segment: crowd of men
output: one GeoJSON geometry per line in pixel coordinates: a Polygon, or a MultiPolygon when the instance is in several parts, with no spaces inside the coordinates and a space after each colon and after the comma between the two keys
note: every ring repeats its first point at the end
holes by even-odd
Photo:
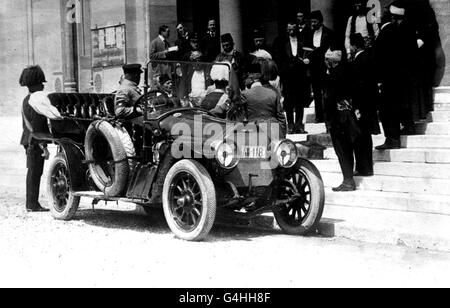
{"type": "Polygon", "coordinates": [[[277,37],[270,48],[266,44],[264,31],[260,28],[254,31],[253,48],[249,54],[236,50],[233,38],[229,33],[219,36],[215,19],[209,21],[207,34],[203,37],[189,32],[183,24],[177,25],[178,39],[173,50],[168,42],[170,30],[162,26],[159,38],[152,42],[151,59],[199,60],[209,62],[229,62],[237,74],[239,88],[243,89],[248,68],[257,59],[273,59],[278,67],[279,79],[271,82],[281,93],[288,126],[288,133],[305,134],[303,119],[305,110],[314,100],[316,123],[326,123],[327,131],[331,133],[334,145],[344,173],[344,182],[336,191],[355,190],[354,176],[373,176],[373,151],[372,134],[381,134],[379,123],[381,119],[386,137],[386,142],[378,150],[400,149],[402,135],[415,135],[415,122],[426,118],[429,112],[433,110],[433,87],[438,86],[443,76],[445,61],[439,35],[439,29],[433,9],[428,0],[416,0],[412,1],[396,0],[383,10],[382,17],[368,15],[367,0],[354,0],[353,11],[349,15],[345,34],[336,33],[324,25],[324,19],[321,11],[301,12],[286,25],[286,32],[277,37]]]}

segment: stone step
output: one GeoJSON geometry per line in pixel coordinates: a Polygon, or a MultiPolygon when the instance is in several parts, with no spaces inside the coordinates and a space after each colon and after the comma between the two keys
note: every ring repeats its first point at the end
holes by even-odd
{"type": "Polygon", "coordinates": [[[329,205],[348,206],[360,208],[384,210],[433,214],[450,215],[450,202],[448,196],[411,193],[381,192],[361,191],[346,193],[338,193],[334,192],[329,188],[326,189],[326,203],[329,205]]]}
{"type": "Polygon", "coordinates": [[[433,149],[450,149],[450,135],[418,135],[416,136],[402,136],[401,141],[402,148],[412,148],[433,149]]]}
{"type": "Polygon", "coordinates": [[[434,106],[434,111],[440,112],[443,111],[450,111],[450,102],[448,103],[435,103],[434,106]]]}
{"type": "Polygon", "coordinates": [[[444,87],[439,87],[434,89],[435,94],[448,93],[450,93],[450,86],[442,86],[444,87]]]}
{"type": "Polygon", "coordinates": [[[315,123],[316,118],[315,113],[315,108],[311,107],[312,108],[305,108],[304,111],[304,116],[303,123],[307,123],[307,124],[311,123],[315,123]]]}
{"type": "MultiPolygon", "coordinates": [[[[450,149],[399,149],[401,150],[374,151],[374,161],[383,162],[403,162],[418,163],[441,164],[450,164],[450,149]]],[[[330,148],[324,151],[324,159],[338,159],[334,149],[330,148]]]]}
{"type": "MultiPolygon", "coordinates": [[[[359,191],[374,191],[406,193],[413,193],[435,195],[441,195],[450,196],[450,179],[438,179],[418,178],[391,176],[375,176],[373,177],[363,178],[357,177],[355,180],[359,191]]],[[[343,182],[343,177],[341,173],[327,172],[321,172],[325,186],[330,188],[339,186],[343,182]]]]}
{"type": "Polygon", "coordinates": [[[327,130],[326,129],[326,125],[323,123],[316,124],[314,123],[310,123],[305,125],[305,129],[308,133],[309,134],[316,135],[321,134],[325,134],[327,130]]]}
{"type": "MultiPolygon", "coordinates": [[[[332,137],[328,134],[318,134],[312,135],[313,134],[309,135],[308,136],[307,140],[310,141],[315,142],[327,147],[331,147],[333,146],[331,138],[332,137]]],[[[374,144],[374,146],[379,146],[385,143],[386,138],[382,135],[377,135],[372,137],[374,144]]]]}
{"type": "Polygon", "coordinates": [[[450,216],[446,215],[429,214],[421,213],[397,211],[381,209],[371,209],[349,206],[327,205],[325,208],[324,217],[320,224],[319,231],[324,236],[345,238],[358,241],[374,243],[379,244],[379,243],[404,246],[412,248],[419,248],[433,250],[450,251],[450,216]]]}
{"type": "MultiPolygon", "coordinates": [[[[374,171],[375,175],[386,176],[409,177],[414,178],[437,179],[450,179],[450,164],[432,164],[410,163],[380,162],[376,162],[374,165],[374,171]]],[[[341,173],[341,169],[338,160],[314,160],[313,162],[321,172],[336,173],[341,173]]]]}
{"type": "Polygon", "coordinates": [[[450,93],[444,92],[438,93],[440,92],[436,93],[435,94],[435,104],[450,104],[450,93]]]}
{"type": "Polygon", "coordinates": [[[434,111],[428,114],[427,121],[430,122],[450,122],[450,111],[434,111]]]}
{"type": "Polygon", "coordinates": [[[416,125],[416,130],[417,134],[428,135],[450,135],[450,123],[419,123],[417,124],[416,125]]]}

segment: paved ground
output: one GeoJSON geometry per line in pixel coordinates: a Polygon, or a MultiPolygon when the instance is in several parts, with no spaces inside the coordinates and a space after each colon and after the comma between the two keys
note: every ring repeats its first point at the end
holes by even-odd
{"type": "Polygon", "coordinates": [[[94,212],[85,204],[73,222],[56,222],[47,214],[27,214],[23,209],[22,190],[2,187],[0,193],[0,287],[22,286],[41,287],[53,286],[116,287],[120,286],[135,287],[315,287],[378,286],[382,287],[435,286],[450,286],[450,254],[446,253],[410,249],[403,247],[367,244],[335,239],[295,237],[246,229],[226,227],[216,227],[208,241],[201,243],[189,243],[175,239],[168,229],[161,214],[156,212],[152,218],[132,212],[133,207],[111,205],[110,209],[101,207],[94,212]]]}

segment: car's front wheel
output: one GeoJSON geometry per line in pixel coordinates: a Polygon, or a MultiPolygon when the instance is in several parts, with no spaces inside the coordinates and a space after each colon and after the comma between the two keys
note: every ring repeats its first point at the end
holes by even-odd
{"type": "Polygon", "coordinates": [[[189,241],[199,241],[204,240],[211,230],[215,221],[216,213],[216,194],[213,182],[208,172],[200,163],[190,160],[182,160],[174,165],[168,173],[165,179],[163,191],[163,203],[164,213],[168,224],[171,230],[178,238],[189,241]]]}
{"type": "Polygon", "coordinates": [[[280,183],[276,196],[278,200],[293,200],[279,206],[274,212],[277,222],[283,231],[292,235],[307,235],[316,231],[324,210],[325,198],[324,185],[319,172],[313,164],[305,160],[300,160],[297,164],[291,171],[288,177],[280,183]]]}
{"type": "Polygon", "coordinates": [[[49,170],[47,181],[47,197],[51,213],[54,218],[58,220],[71,220],[74,216],[78,209],[80,201],[80,197],[74,196],[71,184],[67,160],[64,154],[58,154],[52,161],[49,170]]]}

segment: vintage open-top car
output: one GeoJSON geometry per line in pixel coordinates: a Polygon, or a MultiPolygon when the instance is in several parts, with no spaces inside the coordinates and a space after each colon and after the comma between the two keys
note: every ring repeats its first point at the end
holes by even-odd
{"type": "MultiPolygon", "coordinates": [[[[168,224],[173,233],[179,238],[192,241],[202,240],[209,234],[218,214],[249,219],[268,212],[273,212],[280,227],[289,234],[306,235],[316,230],[324,209],[324,188],[320,173],[311,162],[300,156],[299,145],[287,139],[280,139],[276,126],[262,122],[246,120],[244,108],[237,103],[230,111],[227,119],[221,119],[197,106],[201,98],[194,96],[190,90],[192,63],[153,61],[145,68],[145,93],[136,105],[144,109],[144,117],[123,121],[114,115],[114,95],[82,94],[51,94],[48,99],[64,116],[64,121],[51,121],[51,135],[41,139],[58,144],[58,154],[51,162],[47,186],[49,203],[53,217],[60,220],[69,220],[73,218],[78,208],[81,197],[93,198],[95,203],[102,200],[134,202],[148,209],[162,206],[168,224]],[[174,97],[179,96],[182,106],[174,107],[164,103],[159,90],[152,89],[153,80],[147,77],[160,64],[170,71],[175,86],[174,97]]],[[[195,63],[197,70],[201,64],[207,74],[215,64],[195,63]]],[[[205,76],[205,93],[210,84],[205,76]]]]}

